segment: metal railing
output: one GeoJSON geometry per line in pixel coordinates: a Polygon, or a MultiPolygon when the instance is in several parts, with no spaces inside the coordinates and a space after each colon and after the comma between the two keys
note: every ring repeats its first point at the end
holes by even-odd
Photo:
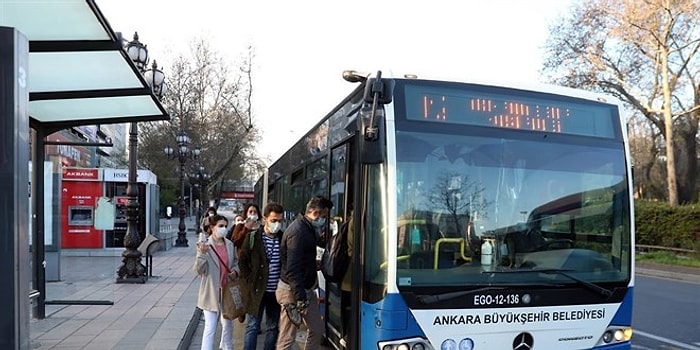
{"type": "Polygon", "coordinates": [[[160,223],[159,232],[163,233],[176,232],[178,231],[177,225],[178,227],[177,223],[173,222],[174,223],[164,223],[162,222],[160,223]]]}
{"type": "Polygon", "coordinates": [[[677,248],[652,245],[636,244],[636,248],[637,252],[643,252],[662,251],[666,251],[685,254],[693,254],[697,252],[692,249],[677,248]]]}

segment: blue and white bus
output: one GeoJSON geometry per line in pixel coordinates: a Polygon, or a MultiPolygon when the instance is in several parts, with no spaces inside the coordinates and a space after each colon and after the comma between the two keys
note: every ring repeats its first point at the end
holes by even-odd
{"type": "Polygon", "coordinates": [[[343,77],[360,85],[277,161],[255,187],[259,202],[278,201],[288,210],[288,219],[303,211],[307,199],[319,193],[334,201],[329,235],[353,215],[349,298],[342,298],[341,285],[320,280],[320,292],[323,297],[327,339],[336,348],[395,350],[454,349],[630,349],[634,270],[634,226],[631,171],[627,137],[619,103],[604,95],[554,86],[503,86],[483,83],[425,80],[412,77],[363,76],[348,70],[343,77]]]}

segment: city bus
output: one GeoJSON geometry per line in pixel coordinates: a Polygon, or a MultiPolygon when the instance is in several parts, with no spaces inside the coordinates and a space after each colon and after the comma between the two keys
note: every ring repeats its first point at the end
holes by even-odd
{"type": "Polygon", "coordinates": [[[509,86],[489,83],[429,80],[410,75],[395,77],[346,71],[342,76],[358,86],[269,168],[255,186],[258,203],[280,202],[289,221],[302,212],[309,198],[320,193],[334,202],[325,236],[335,234],[344,222],[352,222],[350,278],[352,289],[344,299],[340,284],[318,279],[328,343],[337,349],[420,350],[431,349],[630,349],[634,272],[634,227],[631,164],[627,137],[620,102],[601,94],[548,85],[509,86]]]}

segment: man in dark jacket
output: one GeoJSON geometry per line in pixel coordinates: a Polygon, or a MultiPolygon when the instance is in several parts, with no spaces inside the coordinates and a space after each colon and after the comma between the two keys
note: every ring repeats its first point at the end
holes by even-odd
{"type": "Polygon", "coordinates": [[[307,203],[305,214],[297,218],[285,231],[280,244],[281,276],[276,292],[277,300],[284,310],[281,314],[279,324],[279,335],[277,345],[277,350],[290,349],[295,342],[297,329],[300,321],[304,322],[309,330],[304,349],[319,349],[322,341],[324,326],[319,310],[318,300],[314,290],[317,280],[316,246],[322,246],[321,234],[327,225],[326,221],[329,211],[333,205],[331,201],[321,196],[315,196],[307,203]]]}
{"type": "Polygon", "coordinates": [[[244,350],[256,350],[258,332],[260,331],[263,312],[266,316],[268,329],[265,335],[264,350],[271,350],[275,349],[278,333],[278,323],[280,315],[280,305],[277,303],[275,293],[280,278],[280,248],[281,226],[283,218],[283,207],[276,203],[268,203],[263,210],[263,227],[248,232],[240,246],[239,265],[242,277],[246,279],[247,291],[246,305],[247,325],[244,340],[244,350]]]}

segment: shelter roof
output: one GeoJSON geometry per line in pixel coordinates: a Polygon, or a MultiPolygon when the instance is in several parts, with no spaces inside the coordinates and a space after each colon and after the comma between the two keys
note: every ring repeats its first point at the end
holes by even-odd
{"type": "Polygon", "coordinates": [[[39,127],[55,130],[81,125],[121,123],[137,121],[166,120],[170,117],[158,99],[153,93],[140,72],[122,48],[123,40],[111,27],[93,0],[0,0],[0,26],[13,27],[26,36],[29,42],[28,75],[30,124],[35,128],[39,127]]]}

